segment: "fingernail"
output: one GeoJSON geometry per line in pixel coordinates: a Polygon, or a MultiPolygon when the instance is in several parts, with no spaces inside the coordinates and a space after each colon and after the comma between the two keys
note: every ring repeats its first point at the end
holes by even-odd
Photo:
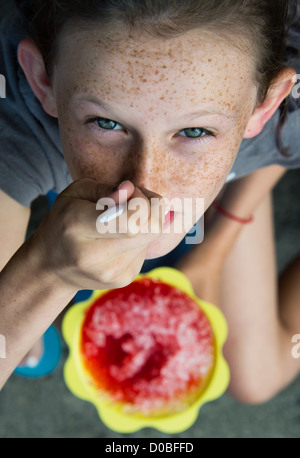
{"type": "Polygon", "coordinates": [[[124,181],[120,184],[112,188],[113,193],[114,192],[120,189],[123,185],[123,184],[128,182],[130,180],[126,180],[124,181]]]}
{"type": "Polygon", "coordinates": [[[111,221],[122,215],[127,207],[127,203],[124,203],[110,208],[103,213],[98,219],[101,224],[110,222],[111,221]]]}

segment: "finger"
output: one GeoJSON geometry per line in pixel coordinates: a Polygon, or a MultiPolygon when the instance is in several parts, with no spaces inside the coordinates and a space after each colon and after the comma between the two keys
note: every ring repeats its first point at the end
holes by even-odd
{"type": "Polygon", "coordinates": [[[145,196],[130,182],[126,181],[120,185],[113,195],[99,199],[96,208],[100,213],[97,219],[97,229],[100,234],[111,234],[113,235],[117,233],[121,234],[134,235],[139,232],[138,225],[134,224],[133,217],[138,204],[139,213],[138,213],[137,218],[140,226],[146,223],[149,216],[150,210],[149,202],[145,196]]]}
{"type": "MultiPolygon", "coordinates": [[[[128,199],[134,192],[134,185],[130,182],[125,182],[114,191],[111,185],[100,183],[90,179],[81,179],[74,182],[65,189],[58,197],[55,202],[51,212],[54,217],[54,222],[58,224],[61,222],[65,231],[69,232],[73,232],[83,236],[98,238],[99,234],[96,230],[96,222],[100,212],[97,212],[97,204],[99,200],[105,204],[107,208],[116,207],[119,201],[128,199]]],[[[105,232],[109,235],[109,230],[105,232]]],[[[110,232],[113,233],[112,229],[110,232]]]]}
{"type": "MultiPolygon", "coordinates": [[[[144,203],[138,214],[134,207],[127,208],[128,203],[120,204],[116,204],[120,197],[117,191],[106,197],[102,197],[98,202],[93,202],[79,197],[79,192],[87,198],[88,192],[78,191],[77,195],[74,189],[69,192],[65,192],[63,196],[60,195],[56,201],[51,212],[52,220],[52,226],[60,225],[65,235],[74,237],[93,238],[97,239],[110,238],[115,239],[132,237],[138,233],[138,227],[135,223],[137,219],[143,224],[147,221],[149,214],[149,201],[145,198],[138,201],[144,203]],[[124,206],[123,213],[119,210],[122,205],[124,206]],[[76,194],[77,198],[73,198],[76,194]],[[99,222],[99,217],[102,218],[99,222]]],[[[89,196],[91,199],[91,191],[89,196]]]]}
{"type": "MultiPolygon", "coordinates": [[[[147,252],[147,248],[141,247],[137,249],[135,248],[127,252],[121,253],[117,253],[116,256],[107,259],[105,267],[105,272],[101,274],[101,283],[104,279],[105,284],[109,284],[113,287],[120,287],[118,283],[125,281],[126,285],[127,284],[131,283],[137,276],[140,272],[144,263],[147,252]],[[113,282],[118,282],[114,285],[113,282]]],[[[102,270],[100,265],[100,271],[102,270]]]]}
{"type": "Polygon", "coordinates": [[[165,199],[160,195],[144,188],[140,187],[139,190],[148,200],[150,204],[150,214],[145,226],[141,226],[141,233],[151,233],[154,235],[156,234],[161,235],[165,217],[165,199]]]}
{"type": "Polygon", "coordinates": [[[128,181],[123,183],[117,190],[112,192],[111,186],[88,179],[81,179],[73,183],[61,193],[55,203],[54,209],[59,210],[58,218],[64,221],[64,226],[67,231],[79,236],[95,238],[128,238],[143,235],[137,242],[139,247],[149,243],[162,232],[163,214],[160,207],[164,204],[162,197],[150,191],[143,189],[143,192],[128,181]],[[98,194],[107,195],[97,200],[98,194]]]}
{"type": "Polygon", "coordinates": [[[113,197],[116,203],[118,203],[120,198],[119,192],[122,191],[124,197],[124,191],[129,199],[134,191],[134,185],[129,181],[124,182],[120,184],[118,189],[114,188],[113,185],[105,183],[100,183],[94,180],[88,178],[84,178],[75,181],[69,185],[66,189],[61,192],[58,198],[66,197],[77,199],[81,199],[96,203],[97,201],[103,197],[113,197]]]}
{"type": "Polygon", "coordinates": [[[100,199],[97,204],[97,209],[101,211],[96,224],[98,232],[103,235],[111,234],[112,238],[115,238],[116,234],[122,234],[126,237],[136,236],[139,234],[146,234],[150,235],[149,240],[153,240],[153,236],[157,236],[161,234],[164,217],[164,202],[162,197],[147,190],[148,198],[139,188],[135,188],[129,200],[126,186],[118,191],[118,205],[111,205],[107,198],[100,199]]]}

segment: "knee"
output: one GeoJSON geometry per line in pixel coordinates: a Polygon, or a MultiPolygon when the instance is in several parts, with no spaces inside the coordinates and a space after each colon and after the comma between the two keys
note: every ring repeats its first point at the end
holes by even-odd
{"type": "Polygon", "coordinates": [[[262,381],[250,379],[244,380],[240,378],[237,380],[232,378],[229,385],[228,390],[228,394],[238,401],[245,404],[252,405],[259,405],[264,404],[269,401],[276,396],[279,390],[275,383],[271,382],[262,381]]]}

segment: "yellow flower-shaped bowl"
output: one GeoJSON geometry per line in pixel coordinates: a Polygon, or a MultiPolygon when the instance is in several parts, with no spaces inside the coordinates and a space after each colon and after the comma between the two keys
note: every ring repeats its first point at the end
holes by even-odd
{"type": "Polygon", "coordinates": [[[200,407],[205,403],[216,399],[224,393],[229,383],[229,368],[222,354],[222,348],[227,336],[227,325],[223,315],[217,307],[201,300],[195,296],[191,283],[184,274],[172,268],[161,267],[144,274],[140,274],[135,281],[145,277],[157,280],[179,289],[192,298],[199,306],[209,320],[214,336],[215,353],[213,367],[208,381],[196,400],[182,411],[162,416],[146,416],[139,413],[125,413],[121,406],[105,397],[90,383],[89,377],[83,364],[80,349],[80,343],[81,331],[87,309],[92,306],[96,299],[108,291],[94,291],[88,300],[73,305],[65,314],[62,326],[63,336],[69,348],[69,355],[64,366],[64,377],[66,385],[73,394],[79,398],[90,402],[94,404],[103,423],[110,429],[119,433],[130,433],[146,427],[154,428],[164,433],[175,434],[183,431],[191,427],[197,418],[200,407]]]}

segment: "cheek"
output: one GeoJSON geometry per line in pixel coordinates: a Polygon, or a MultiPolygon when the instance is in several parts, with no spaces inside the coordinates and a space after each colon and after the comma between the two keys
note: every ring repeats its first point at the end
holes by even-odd
{"type": "Polygon", "coordinates": [[[122,168],[122,164],[118,155],[113,153],[106,148],[102,147],[96,143],[89,140],[89,135],[80,131],[81,127],[74,125],[72,114],[69,113],[63,97],[61,96],[59,106],[59,129],[63,152],[67,166],[73,180],[84,178],[90,178],[100,182],[114,185],[118,183],[119,181],[122,168]]]}
{"type": "Polygon", "coordinates": [[[76,180],[82,178],[90,178],[100,182],[112,185],[118,184],[122,177],[123,165],[121,155],[114,153],[108,149],[95,144],[86,139],[79,138],[76,132],[71,133],[67,128],[66,132],[61,134],[62,145],[65,158],[69,171],[73,180],[76,180]]]}
{"type": "Polygon", "coordinates": [[[209,205],[221,189],[233,165],[239,146],[239,141],[230,139],[219,141],[217,145],[205,151],[205,146],[201,155],[195,153],[193,157],[188,161],[181,163],[177,170],[177,175],[174,174],[174,187],[184,189],[184,193],[186,197],[204,197],[206,205],[209,205]]]}

